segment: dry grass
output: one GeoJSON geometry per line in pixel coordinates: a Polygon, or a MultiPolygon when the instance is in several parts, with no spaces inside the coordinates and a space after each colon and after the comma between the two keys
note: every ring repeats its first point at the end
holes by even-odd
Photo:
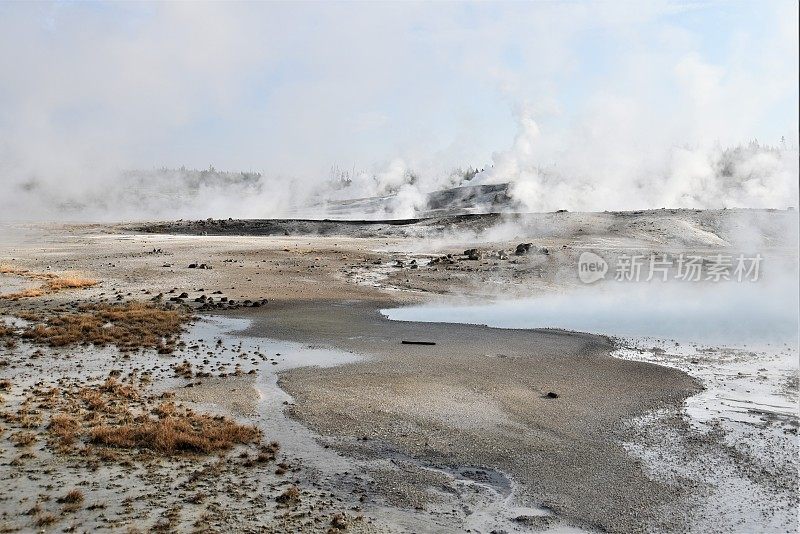
{"type": "MultiPolygon", "coordinates": [[[[253,462],[262,464],[275,460],[279,447],[277,442],[261,444],[262,433],[254,426],[241,424],[227,417],[198,413],[182,405],[144,394],[137,386],[137,375],[131,374],[125,383],[110,376],[105,382],[90,385],[59,388],[47,387],[32,388],[15,412],[1,412],[0,417],[10,423],[12,432],[6,439],[16,447],[28,447],[37,442],[40,433],[44,433],[47,446],[55,452],[66,454],[78,453],[94,469],[106,462],[130,463],[132,457],[129,451],[136,451],[135,458],[146,452],[167,456],[187,454],[191,457],[228,451],[238,445],[249,445],[251,453],[243,452],[253,462]],[[25,430],[29,420],[36,425],[36,431],[25,430]],[[46,424],[42,425],[41,411],[46,411],[46,424]]],[[[63,512],[76,510],[75,502],[65,497],[58,502],[66,503],[63,512]]]]}
{"type": "Polygon", "coordinates": [[[300,501],[300,492],[297,486],[292,485],[279,495],[275,499],[278,503],[289,506],[296,504],[300,501]]]}
{"type": "Polygon", "coordinates": [[[36,440],[36,433],[32,432],[18,432],[11,435],[9,439],[15,446],[20,447],[24,447],[32,445],[36,440]]]}
{"type": "Polygon", "coordinates": [[[5,274],[9,274],[19,276],[34,281],[39,281],[43,283],[38,287],[7,294],[0,295],[0,299],[15,300],[38,297],[46,294],[53,293],[68,289],[79,289],[93,286],[99,283],[97,280],[79,277],[74,275],[68,274],[59,275],[54,273],[39,273],[7,264],[0,264],[0,275],[5,274]]]}
{"type": "MultiPolygon", "coordinates": [[[[68,452],[83,443],[97,446],[97,452],[109,452],[103,459],[114,459],[114,454],[103,447],[150,450],[162,454],[198,453],[203,454],[228,450],[238,444],[257,444],[262,434],[253,426],[242,425],[228,418],[198,413],[172,402],[157,402],[146,397],[131,383],[123,383],[109,377],[105,382],[96,385],[62,390],[40,390],[36,392],[39,399],[45,399],[38,406],[48,405],[53,411],[46,429],[50,436],[48,443],[57,451],[68,452]]],[[[260,452],[261,461],[273,460],[278,448],[278,443],[263,446],[260,452]]],[[[10,438],[21,446],[32,443],[36,435],[23,436],[18,433],[10,438]]],[[[19,413],[9,415],[18,423],[19,413]]]]}
{"type": "Polygon", "coordinates": [[[42,417],[39,411],[31,409],[28,404],[24,404],[15,412],[7,412],[9,411],[0,412],[0,419],[1,419],[9,423],[13,423],[20,427],[28,429],[38,428],[42,422],[42,417]]]}
{"type": "Polygon", "coordinates": [[[46,293],[43,287],[33,288],[23,290],[17,292],[0,295],[0,298],[10,300],[18,300],[24,298],[33,298],[42,296],[46,293]]]}
{"type": "Polygon", "coordinates": [[[90,438],[93,443],[112,447],[148,449],[163,453],[172,454],[182,452],[208,453],[223,450],[227,450],[237,443],[247,443],[257,441],[261,433],[253,427],[245,426],[224,418],[190,413],[185,413],[178,416],[168,416],[162,419],[137,422],[121,425],[102,425],[91,430],[90,438]]]}
{"type": "Polygon", "coordinates": [[[48,429],[58,440],[61,447],[66,448],[72,446],[78,436],[78,432],[80,428],[80,424],[76,418],[67,414],[59,414],[52,417],[48,429]]]}
{"type": "Polygon", "coordinates": [[[30,327],[22,332],[23,338],[57,347],[81,344],[85,345],[92,344],[99,346],[114,345],[123,350],[132,350],[142,348],[154,348],[163,353],[173,352],[176,340],[189,316],[184,311],[168,309],[148,303],[129,303],[120,305],[90,305],[82,307],[77,312],[60,314],[30,327]]]}
{"type": "Polygon", "coordinates": [[[47,287],[51,293],[67,289],[79,289],[93,286],[97,284],[97,280],[69,276],[67,277],[59,277],[48,280],[47,287]]]}
{"type": "Polygon", "coordinates": [[[75,488],[62,497],[58,498],[57,501],[58,503],[67,504],[80,504],[84,501],[84,497],[83,492],[79,489],[75,488]]]}
{"type": "Polygon", "coordinates": [[[0,274],[7,274],[22,275],[28,272],[27,270],[15,267],[11,265],[3,263],[5,264],[0,264],[0,274]]]}
{"type": "Polygon", "coordinates": [[[35,521],[35,525],[39,527],[44,527],[55,523],[58,519],[56,516],[50,513],[45,513],[37,517],[35,521]]]}

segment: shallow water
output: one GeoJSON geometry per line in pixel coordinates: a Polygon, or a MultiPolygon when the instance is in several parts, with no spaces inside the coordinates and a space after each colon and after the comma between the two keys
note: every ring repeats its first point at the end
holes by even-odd
{"type": "Polygon", "coordinates": [[[307,465],[332,473],[338,470],[345,470],[353,466],[335,452],[320,445],[312,431],[284,414],[284,402],[291,403],[293,399],[277,385],[278,373],[288,369],[307,366],[327,367],[357,361],[361,356],[329,348],[314,347],[292,342],[240,335],[251,324],[251,320],[218,316],[206,316],[193,325],[185,337],[188,343],[202,341],[206,343],[222,341],[221,346],[232,352],[261,353],[271,356],[272,360],[259,365],[255,385],[260,398],[258,409],[259,424],[270,440],[279,441],[295,455],[303,458],[307,465]]]}
{"type": "Polygon", "coordinates": [[[385,309],[381,312],[391,320],[479,324],[501,328],[554,328],[618,336],[639,337],[644,336],[681,341],[736,345],[773,342],[797,342],[798,324],[798,301],[796,287],[760,287],[753,285],[732,284],[716,286],[648,286],[640,287],[618,285],[615,291],[590,289],[523,299],[497,301],[484,304],[438,303],[406,307],[385,309]]]}

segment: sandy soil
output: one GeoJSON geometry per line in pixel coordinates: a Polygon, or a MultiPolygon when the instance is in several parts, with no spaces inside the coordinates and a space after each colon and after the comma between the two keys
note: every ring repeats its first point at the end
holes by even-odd
{"type": "MultiPolygon", "coordinates": [[[[36,347],[23,340],[5,345],[0,375],[13,383],[4,395],[4,410],[14,412],[31,385],[69,379],[82,384],[102,379],[112,371],[148,373],[151,394],[172,393],[177,401],[258,425],[268,440],[280,435],[282,468],[253,466],[236,455],[249,453],[235,448],[219,466],[215,458],[138,456],[104,467],[100,478],[83,463],[36,444],[30,457],[7,439],[18,428],[4,422],[2,469],[6,486],[0,506],[0,525],[9,530],[29,530],[42,512],[23,514],[37,503],[58,518],[51,528],[232,529],[387,531],[523,531],[573,528],[624,532],[698,529],[689,507],[701,488],[692,476],[657,477],[629,447],[632,424],[653,413],[675,413],[702,385],[679,369],[611,357],[616,345],[602,336],[552,331],[506,330],[467,325],[391,322],[377,312],[382,307],[456,296],[479,301],[499,296],[532,295],[576,286],[575,261],[582,250],[603,250],[613,255],[633,251],[732,251],[752,248],[752,228],[758,228],[759,245],[777,261],[796,265],[796,213],[732,210],[711,212],[661,210],[624,214],[557,214],[463,217],[397,223],[267,222],[212,221],[125,225],[21,226],[0,230],[0,262],[36,272],[75,273],[101,281],[94,287],[13,301],[0,297],[0,314],[52,313],[80,302],[116,303],[137,300],[190,307],[198,317],[220,315],[248,320],[239,334],[190,332],[174,355],[120,354],[114,349],[36,347]],[[54,500],[73,486],[87,488],[87,506],[65,512],[54,500]],[[319,361],[301,355],[328,348],[359,357],[348,363],[318,367],[319,361]],[[284,508],[274,501],[292,483],[304,491],[300,504],[284,508]],[[178,376],[173,367],[186,359],[203,378],[178,376]],[[299,343],[267,353],[269,339],[299,343]],[[204,480],[201,503],[187,502],[194,493],[196,480],[204,480]],[[512,253],[519,242],[533,243],[533,252],[519,256],[512,253]],[[48,474],[64,461],[71,466],[52,480],[48,474]],[[408,339],[434,341],[436,346],[403,345],[408,339]],[[477,260],[463,256],[465,248],[481,248],[477,260]],[[97,499],[106,507],[88,509],[97,499]],[[190,473],[207,470],[206,479],[190,473]]],[[[692,436],[679,416],[658,419],[657,426],[682,440],[692,436]]],[[[796,488],[798,474],[779,471],[763,475],[765,486],[779,479],[796,488]]],[[[660,445],[650,436],[646,446],[657,453],[660,445]]],[[[31,431],[44,432],[46,420],[31,431]]]]}

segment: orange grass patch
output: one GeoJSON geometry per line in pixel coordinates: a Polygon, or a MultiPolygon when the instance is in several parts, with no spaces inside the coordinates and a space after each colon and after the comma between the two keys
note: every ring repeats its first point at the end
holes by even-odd
{"type": "Polygon", "coordinates": [[[23,298],[32,298],[67,289],[79,289],[93,286],[99,283],[97,280],[79,277],[72,275],[60,275],[52,273],[39,273],[5,264],[0,264],[0,275],[5,274],[10,274],[26,278],[30,280],[43,282],[39,287],[1,295],[0,299],[17,300],[23,298]]]}
{"type": "MultiPolygon", "coordinates": [[[[36,396],[49,402],[55,399],[52,415],[46,429],[50,436],[49,444],[55,449],[62,452],[73,451],[76,444],[83,443],[121,449],[144,449],[168,455],[187,453],[205,454],[227,450],[238,444],[260,443],[261,432],[253,426],[240,424],[229,418],[199,413],[172,402],[157,402],[143,395],[134,384],[120,382],[110,377],[103,383],[90,386],[62,390],[54,395],[52,390],[38,392],[36,396]]],[[[276,444],[270,445],[273,459],[277,448],[276,444]]]]}
{"type": "Polygon", "coordinates": [[[23,338],[57,347],[80,344],[92,344],[100,346],[113,345],[124,351],[142,348],[154,348],[163,353],[173,352],[176,340],[189,316],[185,311],[164,308],[156,305],[134,302],[122,305],[91,305],[82,307],[78,312],[60,314],[50,318],[44,322],[33,325],[22,332],[23,338]]]}
{"type": "Polygon", "coordinates": [[[144,421],[121,425],[104,425],[91,429],[90,439],[93,443],[107,446],[123,448],[142,448],[170,454],[181,452],[207,453],[229,449],[236,444],[257,441],[260,434],[256,428],[239,424],[229,419],[190,412],[185,412],[178,415],[171,415],[158,420],[148,419],[144,421]]]}

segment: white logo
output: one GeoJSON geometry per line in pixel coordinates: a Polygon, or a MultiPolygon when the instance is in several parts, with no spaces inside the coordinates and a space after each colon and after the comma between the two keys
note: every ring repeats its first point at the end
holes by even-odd
{"type": "Polygon", "coordinates": [[[578,277],[583,283],[590,284],[604,278],[608,270],[608,264],[602,257],[592,252],[584,252],[579,256],[578,269],[578,277]]]}

